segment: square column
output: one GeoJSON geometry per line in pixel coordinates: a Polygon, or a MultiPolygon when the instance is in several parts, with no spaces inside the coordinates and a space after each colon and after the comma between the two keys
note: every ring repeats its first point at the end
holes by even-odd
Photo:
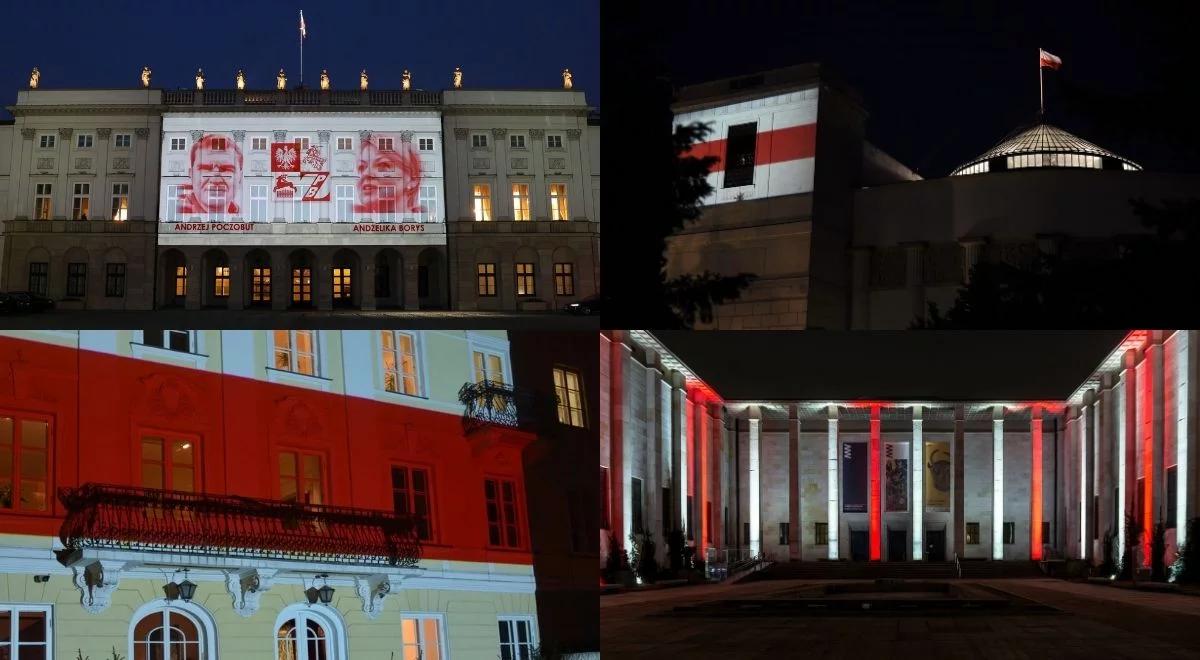
{"type": "Polygon", "coordinates": [[[1195,373],[1196,358],[1192,342],[1195,332],[1181,330],[1176,333],[1177,354],[1176,359],[1176,415],[1177,425],[1175,438],[1177,491],[1176,496],[1176,547],[1181,547],[1187,543],[1186,526],[1190,515],[1194,515],[1195,509],[1189,490],[1195,488],[1194,479],[1190,478],[1191,465],[1189,461],[1195,454],[1195,426],[1188,423],[1192,412],[1195,408],[1195,399],[1194,388],[1190,387],[1191,376],[1195,373]]]}
{"type": "Polygon", "coordinates": [[[1033,405],[1031,412],[1031,493],[1030,532],[1030,558],[1035,561],[1043,560],[1043,545],[1045,541],[1042,536],[1043,496],[1043,423],[1041,406],[1033,405]]]}
{"type": "Polygon", "coordinates": [[[1077,436],[1079,444],[1079,452],[1078,456],[1079,464],[1079,558],[1085,560],[1090,559],[1090,536],[1088,527],[1089,517],[1088,513],[1091,502],[1091,494],[1089,480],[1091,463],[1089,453],[1092,430],[1091,415],[1093,394],[1090,390],[1084,393],[1084,403],[1080,409],[1077,427],[1077,436]]]}
{"type": "Polygon", "coordinates": [[[704,551],[711,538],[710,522],[708,514],[709,490],[710,477],[708,473],[709,434],[708,405],[703,392],[699,390],[693,390],[691,394],[694,419],[694,445],[695,459],[694,472],[695,476],[694,505],[694,514],[699,522],[699,533],[696,538],[697,556],[705,557],[704,551]]]}
{"type": "Polygon", "coordinates": [[[760,435],[760,419],[753,418],[749,419],[749,437],[748,474],[750,541],[750,556],[759,556],[761,552],[760,507],[760,486],[759,463],[760,435]]]}
{"type": "MultiPolygon", "coordinates": [[[[1165,429],[1168,422],[1165,413],[1165,380],[1163,332],[1155,329],[1151,333],[1151,345],[1147,348],[1146,357],[1149,363],[1149,389],[1151,424],[1150,433],[1151,453],[1146,472],[1146,483],[1149,488],[1147,509],[1152,515],[1147,518],[1146,529],[1147,549],[1152,540],[1155,525],[1161,521],[1165,526],[1166,506],[1166,462],[1164,454],[1164,444],[1165,429]]],[[[1151,565],[1153,554],[1147,551],[1147,565],[1151,565]]]]}
{"type": "Polygon", "coordinates": [[[912,410],[912,463],[913,467],[912,510],[912,559],[918,561],[923,559],[924,469],[923,446],[923,433],[922,406],[914,406],[912,410]]]}
{"type": "Polygon", "coordinates": [[[610,478],[614,502],[611,511],[610,529],[621,535],[617,540],[618,548],[610,548],[610,552],[617,552],[619,547],[628,549],[630,492],[629,482],[625,475],[626,470],[624,458],[624,401],[623,372],[624,360],[631,350],[624,340],[623,336],[614,334],[614,338],[610,345],[610,436],[610,478]]]}
{"type": "Polygon", "coordinates": [[[683,376],[678,372],[669,372],[669,383],[664,384],[669,390],[667,408],[664,412],[668,419],[669,437],[672,467],[671,478],[671,487],[673,530],[677,529],[686,534],[687,517],[686,508],[687,489],[686,484],[686,457],[685,436],[682,427],[684,413],[681,387],[683,383],[683,376]]]}
{"type": "Polygon", "coordinates": [[[827,455],[828,465],[827,485],[828,495],[827,524],[827,535],[828,559],[835,560],[839,558],[839,494],[838,469],[839,465],[838,436],[838,415],[837,406],[831,404],[828,408],[828,451],[827,455]]]}
{"type": "Polygon", "coordinates": [[[793,404],[789,408],[788,431],[788,444],[789,466],[788,472],[789,494],[789,558],[794,561],[802,559],[800,508],[801,504],[800,481],[799,441],[800,423],[798,415],[798,406],[793,404]]]}
{"type": "Polygon", "coordinates": [[[965,429],[964,408],[962,404],[957,404],[954,409],[955,420],[952,450],[953,468],[953,478],[952,482],[953,500],[952,504],[954,529],[953,545],[955,554],[962,558],[965,550],[965,495],[964,480],[965,470],[964,433],[965,429]]]}
{"type": "Polygon", "coordinates": [[[874,561],[881,561],[881,509],[882,499],[880,489],[883,484],[880,478],[880,405],[872,405],[870,411],[869,462],[869,560],[874,561]]]}
{"type": "Polygon", "coordinates": [[[1118,544],[1123,561],[1133,561],[1133,557],[1124,557],[1127,545],[1125,520],[1128,515],[1136,518],[1135,505],[1137,429],[1137,410],[1138,394],[1136,373],[1136,352],[1130,348],[1123,357],[1124,368],[1120,377],[1121,387],[1117,405],[1117,438],[1119,521],[1118,532],[1118,544]]]}
{"type": "Polygon", "coordinates": [[[1004,467],[1003,463],[1004,453],[1003,445],[1004,437],[1004,406],[993,406],[993,467],[992,554],[992,560],[1003,560],[1004,498],[1004,467]]]}

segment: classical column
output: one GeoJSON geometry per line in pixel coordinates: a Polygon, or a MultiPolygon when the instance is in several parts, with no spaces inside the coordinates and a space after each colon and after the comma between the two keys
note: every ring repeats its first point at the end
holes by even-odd
{"type": "MultiPolygon", "coordinates": [[[[1112,413],[1113,409],[1114,379],[1112,373],[1101,374],[1101,381],[1096,408],[1096,424],[1095,428],[1093,490],[1095,497],[1095,518],[1097,526],[1093,533],[1102,539],[1104,535],[1114,533],[1113,525],[1114,515],[1112,504],[1112,497],[1114,481],[1113,470],[1114,451],[1112,442],[1113,432],[1112,413]]],[[[1103,546],[1098,546],[1097,557],[1103,558],[1103,546]]]]}
{"type": "Polygon", "coordinates": [[[839,558],[839,534],[840,528],[839,505],[839,461],[840,455],[838,449],[838,410],[836,405],[829,405],[828,410],[828,419],[827,460],[828,464],[827,481],[828,500],[827,519],[827,531],[828,559],[835,560],[839,558]]]}
{"type": "MultiPolygon", "coordinates": [[[[111,197],[112,189],[108,174],[110,169],[109,152],[111,144],[112,128],[105,127],[96,129],[95,146],[96,153],[95,170],[95,184],[92,197],[93,203],[89,216],[90,220],[99,219],[107,221],[112,221],[111,197]]],[[[132,218],[127,209],[127,220],[132,218]]]]}
{"type": "Polygon", "coordinates": [[[1188,423],[1196,409],[1196,388],[1191,388],[1191,378],[1196,373],[1197,357],[1195,347],[1196,331],[1180,330],[1175,333],[1178,350],[1176,361],[1176,403],[1177,407],[1176,454],[1177,470],[1176,547],[1183,546],[1188,540],[1185,527],[1190,516],[1194,516],[1197,510],[1195,496],[1197,480],[1193,466],[1196,455],[1196,425],[1188,423]]]}
{"type": "Polygon", "coordinates": [[[924,272],[925,258],[927,247],[925,242],[908,242],[903,244],[906,254],[906,283],[909,293],[912,318],[925,320],[926,314],[924,272]]]}
{"type": "Polygon", "coordinates": [[[1043,557],[1042,521],[1043,509],[1043,429],[1042,408],[1038,405],[1034,405],[1031,410],[1031,481],[1030,542],[1030,559],[1040,561],[1043,557]]]}
{"type": "Polygon", "coordinates": [[[985,242],[981,239],[973,238],[965,238],[958,240],[962,249],[963,265],[963,283],[966,284],[970,282],[971,276],[971,270],[977,265],[983,246],[985,242]]]}
{"type": "Polygon", "coordinates": [[[1148,411],[1151,415],[1149,440],[1150,444],[1145,475],[1147,487],[1147,519],[1146,526],[1147,566],[1153,558],[1150,548],[1155,525],[1163,520],[1166,514],[1164,444],[1164,433],[1166,421],[1164,414],[1164,386],[1163,331],[1153,329],[1150,333],[1150,344],[1145,352],[1149,370],[1147,388],[1147,396],[1150,402],[1148,411]]]}
{"type": "Polygon", "coordinates": [[[464,127],[454,127],[455,141],[451,148],[455,149],[457,167],[455,172],[447,172],[447,178],[455,176],[460,184],[457,207],[458,217],[453,217],[447,212],[447,222],[458,220],[474,220],[471,201],[470,159],[471,155],[467,142],[469,135],[469,129],[464,127]]]}
{"type": "Polygon", "coordinates": [[[961,403],[954,407],[954,430],[952,451],[953,465],[953,474],[952,489],[953,493],[954,551],[959,557],[963,556],[965,549],[965,494],[964,479],[965,471],[964,434],[965,428],[964,407],[961,403]]]}
{"type": "Polygon", "coordinates": [[[69,189],[68,173],[73,170],[73,163],[70,162],[71,140],[74,130],[73,128],[58,128],[58,143],[57,156],[58,174],[53,186],[60,192],[53,197],[53,218],[71,219],[73,208],[72,204],[73,190],[69,189]]]}
{"type": "Polygon", "coordinates": [[[1094,390],[1089,390],[1084,393],[1084,403],[1080,409],[1077,435],[1079,443],[1079,544],[1079,558],[1086,561],[1092,557],[1089,524],[1089,513],[1092,502],[1091,485],[1091,443],[1094,430],[1091,415],[1094,404],[1094,390]]]}
{"type": "Polygon", "coordinates": [[[328,311],[332,310],[333,299],[332,292],[332,248],[316,250],[316,262],[313,269],[313,297],[316,304],[316,309],[323,311],[328,311]]]}
{"type": "Polygon", "coordinates": [[[677,496],[679,529],[687,536],[690,526],[690,513],[687,506],[689,487],[688,459],[689,455],[686,393],[684,389],[685,382],[682,374],[675,372],[672,400],[673,438],[675,445],[673,459],[679,468],[672,486],[678,489],[672,493],[677,496]]]}
{"type": "Polygon", "coordinates": [[[1004,450],[1003,446],[1004,438],[1004,406],[993,406],[993,475],[992,491],[993,497],[992,520],[992,560],[1003,560],[1004,498],[1004,450]]]}
{"type": "Polygon", "coordinates": [[[591,181],[583,182],[583,156],[580,144],[581,140],[582,129],[575,128],[566,130],[570,177],[568,204],[568,216],[564,219],[571,220],[576,218],[583,219],[587,216],[588,209],[584,208],[585,200],[584,186],[590,185],[591,181]]]}
{"type": "Polygon", "coordinates": [[[610,395],[609,399],[610,411],[610,479],[615,491],[620,494],[614,497],[610,524],[610,528],[619,534],[617,541],[620,547],[631,550],[629,538],[631,521],[631,490],[628,465],[625,459],[624,414],[624,361],[631,352],[624,333],[614,331],[610,345],[609,373],[610,377],[610,395]]]}
{"type": "Polygon", "coordinates": [[[913,471],[912,505],[912,559],[918,561],[923,559],[923,549],[924,477],[925,467],[923,449],[923,421],[922,417],[923,407],[918,405],[912,407],[912,467],[913,471]]]}
{"type": "Polygon", "coordinates": [[[531,161],[534,166],[533,172],[535,173],[530,186],[530,217],[532,221],[549,219],[546,181],[545,180],[545,160],[544,156],[545,142],[545,129],[530,129],[529,134],[531,144],[529,145],[531,161]]]}
{"type": "MultiPolygon", "coordinates": [[[[1135,349],[1129,349],[1124,354],[1123,361],[1124,368],[1121,375],[1122,389],[1119,404],[1118,449],[1118,470],[1120,474],[1118,483],[1120,507],[1120,523],[1118,533],[1119,546],[1124,554],[1126,545],[1125,520],[1127,516],[1136,520],[1138,514],[1136,510],[1136,466],[1138,442],[1138,403],[1137,354],[1135,349]]],[[[1131,556],[1126,561],[1134,561],[1131,556]]]]}
{"type": "Polygon", "coordinates": [[[496,183],[495,199],[493,213],[496,220],[504,220],[511,221],[514,217],[511,190],[509,186],[507,177],[508,169],[508,161],[507,157],[508,145],[506,141],[508,130],[504,128],[492,128],[491,133],[495,147],[495,159],[496,183]]]}
{"type": "Polygon", "coordinates": [[[696,538],[697,556],[706,558],[705,551],[710,538],[708,507],[709,496],[708,453],[709,448],[708,437],[709,433],[707,403],[704,392],[699,389],[693,389],[690,393],[692,401],[694,449],[694,461],[695,486],[693,502],[694,506],[694,514],[699,521],[699,533],[696,538]]]}
{"type": "Polygon", "coordinates": [[[709,534],[705,544],[714,547],[722,547],[723,521],[720,514],[723,500],[721,488],[722,484],[720,465],[721,436],[724,426],[724,408],[720,401],[711,401],[707,407],[709,432],[708,437],[706,480],[708,486],[707,497],[712,513],[708,522],[709,534]]]}
{"type": "Polygon", "coordinates": [[[802,559],[801,528],[801,517],[800,513],[801,499],[799,473],[800,469],[799,450],[799,437],[800,429],[799,410],[796,403],[788,406],[789,413],[788,426],[788,451],[789,463],[788,467],[789,503],[789,559],[794,561],[802,559]]]}
{"type": "Polygon", "coordinates": [[[759,469],[760,427],[761,419],[758,419],[758,410],[752,410],[749,421],[748,476],[749,507],[750,543],[750,556],[759,556],[761,552],[760,507],[760,480],[759,469]]]}
{"type": "Polygon", "coordinates": [[[880,405],[872,405],[870,409],[869,460],[869,475],[868,479],[869,495],[869,560],[874,561],[881,561],[881,507],[882,503],[881,490],[884,481],[880,477],[880,405]]]}

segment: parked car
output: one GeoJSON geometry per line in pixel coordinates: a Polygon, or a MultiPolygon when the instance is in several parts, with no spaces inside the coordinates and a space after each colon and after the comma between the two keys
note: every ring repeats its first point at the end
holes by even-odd
{"type": "Polygon", "coordinates": [[[56,306],[54,300],[42,295],[26,291],[9,292],[9,295],[16,300],[17,311],[29,311],[40,312],[52,309],[56,306]]]}
{"type": "Polygon", "coordinates": [[[598,294],[566,305],[565,311],[571,314],[578,315],[592,315],[599,314],[601,310],[601,296],[598,294]]]}
{"type": "Polygon", "coordinates": [[[7,293],[0,292],[0,314],[10,314],[18,311],[18,303],[14,296],[7,293]]]}

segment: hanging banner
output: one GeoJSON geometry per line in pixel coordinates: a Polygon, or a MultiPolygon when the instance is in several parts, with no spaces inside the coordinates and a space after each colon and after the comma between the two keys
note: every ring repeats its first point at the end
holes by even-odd
{"type": "Polygon", "coordinates": [[[926,510],[941,511],[949,511],[952,468],[950,446],[948,442],[925,442],[925,451],[924,479],[925,487],[924,502],[926,510]]]}
{"type": "Polygon", "coordinates": [[[908,488],[909,470],[909,448],[906,442],[886,443],[885,484],[885,511],[898,511],[903,512],[908,510],[909,492],[908,488]]]}
{"type": "Polygon", "coordinates": [[[867,442],[842,442],[842,490],[843,512],[852,513],[863,513],[867,512],[868,473],[869,463],[867,442]]]}

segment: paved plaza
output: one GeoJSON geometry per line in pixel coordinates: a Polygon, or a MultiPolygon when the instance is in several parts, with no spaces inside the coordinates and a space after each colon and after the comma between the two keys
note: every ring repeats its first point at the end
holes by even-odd
{"type": "Polygon", "coordinates": [[[793,596],[797,589],[818,581],[783,580],[723,585],[706,585],[604,596],[601,600],[602,649],[606,657],[662,659],[666,657],[707,658],[927,658],[1161,658],[1194,657],[1200,652],[1200,597],[1183,594],[1143,592],[1048,579],[964,580],[964,584],[1012,596],[1015,606],[998,612],[916,612],[902,615],[872,613],[765,615],[714,608],[692,608],[706,602],[747,600],[760,601],[793,596]]]}

